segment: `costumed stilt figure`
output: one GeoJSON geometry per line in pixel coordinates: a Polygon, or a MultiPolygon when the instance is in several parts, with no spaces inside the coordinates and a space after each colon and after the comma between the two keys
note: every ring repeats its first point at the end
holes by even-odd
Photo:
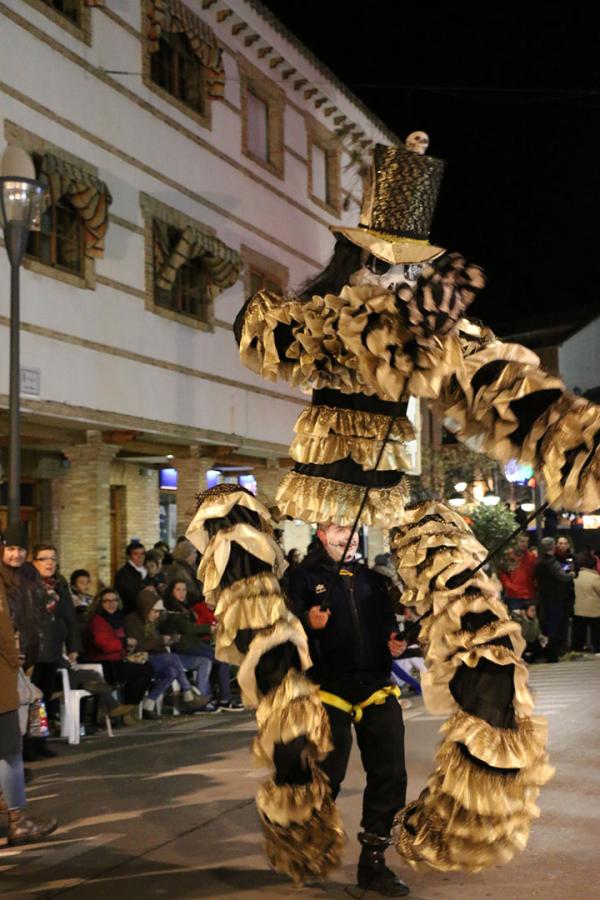
{"type": "MultiPolygon", "coordinates": [[[[467,308],[484,285],[482,269],[429,244],[428,237],[444,163],[423,154],[425,141],[407,141],[406,147],[376,146],[359,228],[339,228],[332,262],[295,298],[262,290],[246,303],[235,325],[243,363],[269,380],[283,379],[312,393],[312,403],[299,416],[290,453],[296,464],[280,485],[277,502],[282,514],[318,523],[326,540],[331,524],[351,531],[360,524],[388,527],[396,567],[421,618],[421,639],[428,671],[422,682],[425,705],[434,713],[447,715],[435,771],[418,800],[405,808],[399,775],[394,775],[389,808],[377,819],[365,795],[360,884],[372,876],[375,889],[396,897],[402,890],[382,861],[392,817],[394,845],[411,865],[474,871],[506,861],[525,846],[539,788],[553,774],[547,760],[545,721],[534,717],[520,633],[480,565],[486,553],[460,516],[436,501],[410,509],[403,471],[408,467],[406,445],[415,435],[405,412],[410,395],[425,399],[461,440],[503,462],[513,457],[532,465],[545,482],[547,498],[553,506],[592,510],[600,507],[600,418],[597,407],[567,392],[559,378],[544,373],[535,354],[520,345],[500,343],[488,329],[463,317],[467,308]]],[[[203,554],[200,573],[218,617],[217,657],[238,664],[244,703],[257,710],[256,757],[272,766],[273,776],[258,791],[257,802],[271,864],[299,882],[323,875],[339,864],[344,836],[331,793],[339,788],[328,765],[333,733],[328,720],[343,714],[342,701],[354,716],[362,698],[354,684],[321,694],[313,676],[325,679],[340,619],[354,612],[347,602],[354,573],[311,581],[306,572],[292,579],[295,607],[303,621],[289,611],[278,587],[283,563],[264,507],[240,487],[220,486],[202,494],[188,536],[203,554]],[[307,615],[316,603],[331,610],[323,629],[313,629],[307,615]]],[[[369,612],[359,597],[352,628],[368,632],[369,612]]],[[[397,702],[386,694],[363,711],[364,720],[397,702]]],[[[369,737],[371,759],[378,755],[376,729],[369,737]]],[[[388,627],[383,611],[377,641],[388,627]]],[[[392,732],[400,735],[400,707],[392,732]]],[[[372,594],[375,583],[361,575],[372,594]]]]}

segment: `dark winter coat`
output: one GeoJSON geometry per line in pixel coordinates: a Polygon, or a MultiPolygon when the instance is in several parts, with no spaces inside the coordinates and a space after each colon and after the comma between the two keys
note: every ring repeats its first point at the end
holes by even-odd
{"type": "Polygon", "coordinates": [[[122,601],[123,607],[123,612],[127,614],[135,611],[137,598],[143,583],[143,576],[130,562],[126,562],[124,566],[117,571],[115,577],[115,589],[122,601]]]}
{"type": "Polygon", "coordinates": [[[535,567],[535,577],[537,585],[539,598],[545,610],[567,610],[573,594],[574,575],[564,571],[555,555],[543,554],[535,567]]]}
{"type": "Polygon", "coordinates": [[[344,564],[342,571],[352,572],[352,576],[336,578],[337,565],[323,549],[319,548],[296,568],[291,575],[289,597],[293,610],[302,622],[309,639],[309,647],[314,666],[311,675],[325,690],[342,689],[345,684],[363,682],[375,688],[388,684],[392,660],[388,645],[391,633],[397,631],[397,625],[385,578],[359,563],[344,564]],[[313,630],[309,627],[307,615],[311,607],[320,605],[325,595],[328,599],[331,615],[325,629],[313,630]]]}
{"type": "Polygon", "coordinates": [[[52,594],[48,593],[45,582],[40,577],[39,582],[39,594],[41,606],[39,617],[39,628],[40,642],[39,651],[36,662],[45,663],[60,663],[63,653],[63,645],[65,645],[67,653],[82,653],[82,645],[80,627],[71,596],[69,587],[65,579],[59,576],[55,580],[52,594]]]}
{"type": "Polygon", "coordinates": [[[210,635],[211,629],[209,624],[197,624],[193,611],[172,598],[167,603],[167,612],[163,614],[159,622],[158,629],[161,634],[180,634],[181,638],[174,648],[176,652],[183,654],[193,654],[196,649],[206,645],[205,636],[210,635]]]}
{"type": "Polygon", "coordinates": [[[137,642],[133,652],[137,653],[143,651],[150,653],[161,653],[165,651],[167,645],[157,627],[158,623],[151,623],[147,618],[148,614],[160,598],[152,589],[146,588],[138,594],[136,611],[126,616],[124,624],[126,636],[130,638],[134,638],[137,642]]]}

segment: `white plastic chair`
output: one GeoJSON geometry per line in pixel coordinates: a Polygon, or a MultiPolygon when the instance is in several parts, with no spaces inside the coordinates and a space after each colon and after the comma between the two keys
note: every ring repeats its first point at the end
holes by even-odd
{"type": "MultiPolygon", "coordinates": [[[[61,737],[67,738],[69,744],[77,746],[80,742],[80,704],[82,699],[93,695],[89,691],[82,689],[72,689],[70,685],[68,668],[61,668],[63,691],[61,701],[61,737]]],[[[84,669],[97,672],[103,676],[103,670],[101,664],[91,664],[79,664],[77,669],[84,669]]],[[[112,727],[109,715],[106,713],[105,720],[108,737],[113,737],[112,727]]]]}

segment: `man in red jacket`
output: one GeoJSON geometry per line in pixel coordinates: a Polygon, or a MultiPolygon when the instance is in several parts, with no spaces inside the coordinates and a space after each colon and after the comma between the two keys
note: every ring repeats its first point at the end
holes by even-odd
{"type": "Polygon", "coordinates": [[[517,547],[511,554],[507,554],[508,565],[498,573],[502,583],[505,601],[510,611],[527,607],[536,597],[536,585],[534,573],[538,560],[536,552],[529,549],[529,539],[527,534],[521,534],[517,540],[517,547]]]}

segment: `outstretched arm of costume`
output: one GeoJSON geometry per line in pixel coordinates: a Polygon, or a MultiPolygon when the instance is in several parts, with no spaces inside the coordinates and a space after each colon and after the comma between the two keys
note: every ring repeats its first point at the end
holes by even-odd
{"type": "Polygon", "coordinates": [[[297,618],[288,610],[281,593],[279,579],[286,565],[274,537],[268,511],[250,492],[236,486],[221,485],[199,495],[197,512],[187,531],[187,537],[203,555],[199,571],[208,605],[214,606],[217,620],[216,659],[239,666],[238,679],[244,704],[256,710],[257,732],[252,751],[260,764],[273,767],[273,774],[259,789],[256,800],[266,840],[267,854],[274,869],[291,877],[297,882],[323,877],[339,863],[344,836],[339,816],[330,794],[328,783],[317,765],[332,748],[328,720],[315,685],[302,673],[311,666],[305,631],[297,618]]]}
{"type": "Polygon", "coordinates": [[[444,424],[469,446],[504,463],[513,457],[531,465],[544,480],[548,499],[553,506],[592,511],[600,506],[600,408],[590,402],[567,391],[561,379],[546,372],[533,352],[517,344],[501,343],[489,330],[464,320],[458,335],[450,339],[458,348],[453,369],[445,375],[440,392],[431,407],[444,417],[444,424]]]}
{"type": "Polygon", "coordinates": [[[444,736],[436,755],[437,768],[417,801],[398,814],[395,832],[396,848],[415,868],[424,863],[441,870],[478,870],[507,861],[527,843],[531,819],[540,814],[535,804],[539,789],[553,774],[546,755],[546,720],[532,717],[533,702],[527,687],[528,669],[520,656],[525,646],[519,623],[512,620],[485,573],[469,574],[487,554],[461,517],[441,504],[432,501],[405,513],[405,523],[391,533],[391,544],[395,565],[406,588],[402,600],[422,615],[420,638],[428,670],[422,679],[423,696],[429,712],[450,715],[441,729],[444,736]]]}

